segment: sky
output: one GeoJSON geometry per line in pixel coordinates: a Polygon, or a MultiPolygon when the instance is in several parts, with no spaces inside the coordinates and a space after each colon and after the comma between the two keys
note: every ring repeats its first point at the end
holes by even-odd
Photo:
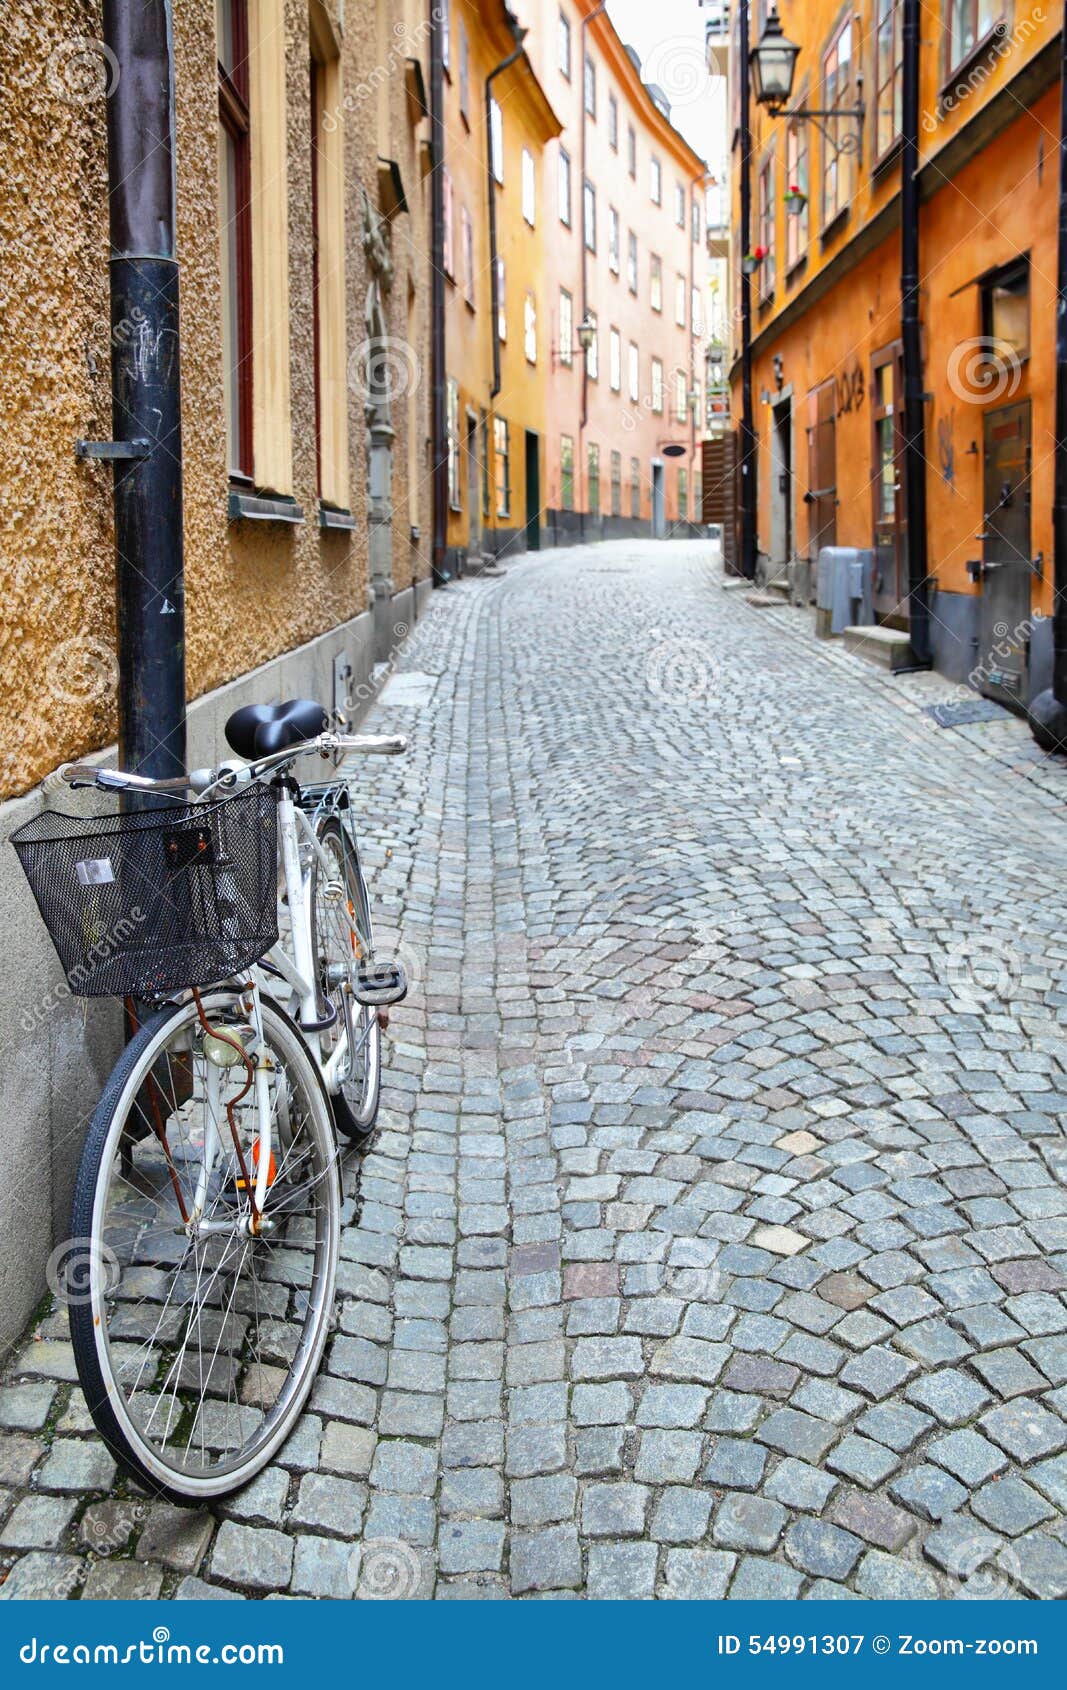
{"type": "Polygon", "coordinates": [[[672,106],[672,121],[712,170],[724,163],[726,152],[724,83],[711,81],[707,73],[704,46],[705,13],[696,0],[608,0],[607,11],[621,39],[636,49],[641,58],[643,79],[660,84],[672,106]]]}

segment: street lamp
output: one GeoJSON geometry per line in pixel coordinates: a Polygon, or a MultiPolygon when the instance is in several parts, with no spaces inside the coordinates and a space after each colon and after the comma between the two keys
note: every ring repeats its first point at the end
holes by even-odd
{"type": "Polygon", "coordinates": [[[854,107],[821,109],[789,106],[801,46],[785,37],[776,7],[772,5],[759,42],[750,52],[749,59],[756,101],[777,118],[812,120],[835,154],[858,154],[861,148],[864,107],[862,96],[862,78],[857,75],[857,101],[854,107]],[[853,121],[857,132],[840,135],[837,122],[830,128],[827,119],[853,121]]]}
{"type": "Polygon", "coordinates": [[[764,30],[759,42],[750,55],[756,101],[775,112],[785,105],[791,96],[800,47],[784,35],[776,7],[772,8],[766,20],[764,30]]]}
{"type": "Polygon", "coordinates": [[[578,345],[582,353],[587,355],[591,349],[596,336],[596,326],[587,310],[576,330],[578,345]]]}

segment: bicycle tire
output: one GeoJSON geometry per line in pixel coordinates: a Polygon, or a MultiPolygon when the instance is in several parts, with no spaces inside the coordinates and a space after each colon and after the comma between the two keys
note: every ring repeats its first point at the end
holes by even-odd
{"type": "MultiPolygon", "coordinates": [[[[318,1068],[298,1027],[278,1004],[266,996],[260,998],[264,1039],[273,1056],[283,1056],[287,1073],[302,1071],[301,1083],[308,1107],[309,1149],[320,1158],[322,1170],[309,1183],[321,1194],[324,1236],[315,1238],[311,1288],[301,1317],[302,1292],[290,1289],[290,1305],[305,1326],[277,1402],[264,1417],[264,1431],[245,1454],[200,1477],[175,1470],[146,1439],[133,1420],[112,1358],[106,1305],[108,1256],[115,1257],[105,1239],[102,1181],[110,1178],[115,1158],[131,1152],[122,1143],[123,1126],[141,1112],[135,1136],[146,1141],[141,1099],[170,1039],[198,1021],[195,1005],[188,1003],[164,1009],[146,1021],[126,1047],[105,1086],[88,1131],[77,1174],[72,1210],[68,1281],[89,1287],[87,1294],[69,1299],[71,1336],[81,1387],[98,1432],[119,1465],[150,1493],[181,1505],[198,1505],[233,1494],[261,1472],[295,1428],[319,1369],[333,1320],[340,1230],[340,1187],[329,1103],[318,1068]]],[[[209,1019],[235,1003],[232,991],[205,993],[202,1002],[209,1019]]]]}
{"type": "MultiPolygon", "coordinates": [[[[377,1011],[346,997],[338,1007],[351,1045],[354,1029],[362,1056],[358,1078],[352,1076],[330,1095],[337,1130],[356,1142],[369,1139],[375,1129],[380,1103],[381,1081],[381,1026],[377,1011]]],[[[373,936],[368,895],[357,852],[338,816],[324,816],[315,830],[324,849],[333,850],[343,868],[348,914],[365,960],[373,958],[373,936]]],[[[326,954],[329,937],[322,909],[322,867],[317,857],[313,861],[310,882],[310,904],[312,915],[312,939],[322,994],[329,995],[326,973],[332,959],[326,954]]]]}

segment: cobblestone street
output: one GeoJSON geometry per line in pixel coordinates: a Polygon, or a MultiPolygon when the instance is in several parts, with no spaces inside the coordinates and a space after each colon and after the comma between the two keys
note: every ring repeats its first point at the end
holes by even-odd
{"type": "Polygon", "coordinates": [[[3,1595],[137,1596],[1061,1597],[1067,1594],[1067,1342],[1065,1225],[1067,769],[1040,757],[1025,725],[1008,716],[943,728],[929,710],[953,690],[935,675],[894,677],[813,637],[809,612],[758,605],[722,580],[709,545],[619,542],[538,556],[436,595],[365,726],[411,734],[409,758],[359,765],[359,825],[380,926],[394,927],[413,988],[389,1030],[381,1130],[362,1160],[348,1155],[339,1320],[308,1414],[278,1463],[218,1513],[182,1513],[117,1481],[78,1394],[63,1309],[50,1309],[7,1368],[0,1393],[3,1595]]]}

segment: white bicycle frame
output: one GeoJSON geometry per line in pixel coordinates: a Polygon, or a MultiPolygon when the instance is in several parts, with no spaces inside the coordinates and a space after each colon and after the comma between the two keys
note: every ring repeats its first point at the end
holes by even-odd
{"type": "MultiPolygon", "coordinates": [[[[329,1093],[336,1093],[346,1076],[344,1068],[352,1059],[350,1031],[324,1061],[316,985],[310,899],[311,861],[315,858],[326,875],[333,869],[306,813],[296,805],[287,786],[282,786],[277,801],[277,828],[280,863],[290,912],[292,955],[278,942],[264,958],[290,985],[292,1009],[329,1093]],[[301,839],[309,848],[307,873],[301,864],[301,839]]],[[[315,750],[325,757],[347,750],[395,756],[407,749],[403,736],[348,736],[327,732],[310,741],[254,763],[231,763],[218,770],[199,770],[186,777],[158,780],[84,764],[67,765],[61,775],[71,785],[93,785],[105,790],[192,791],[202,797],[218,785],[241,784],[298,755],[315,750]]],[[[254,1068],[254,1085],[258,1146],[253,1201],[245,1224],[250,1233],[259,1230],[270,1180],[273,1122],[268,1063],[262,1057],[263,1036],[259,985],[253,974],[244,1003],[261,1051],[254,1068]]],[[[203,1152],[194,1203],[186,1229],[202,1233],[233,1231],[233,1217],[203,1219],[212,1173],[222,1146],[222,1069],[210,1060],[207,1065],[207,1113],[203,1152]]],[[[281,1075],[276,1076],[276,1105],[284,1111],[287,1106],[281,1075]]],[[[344,1010],[346,1029],[352,1025],[344,1010]]]]}

